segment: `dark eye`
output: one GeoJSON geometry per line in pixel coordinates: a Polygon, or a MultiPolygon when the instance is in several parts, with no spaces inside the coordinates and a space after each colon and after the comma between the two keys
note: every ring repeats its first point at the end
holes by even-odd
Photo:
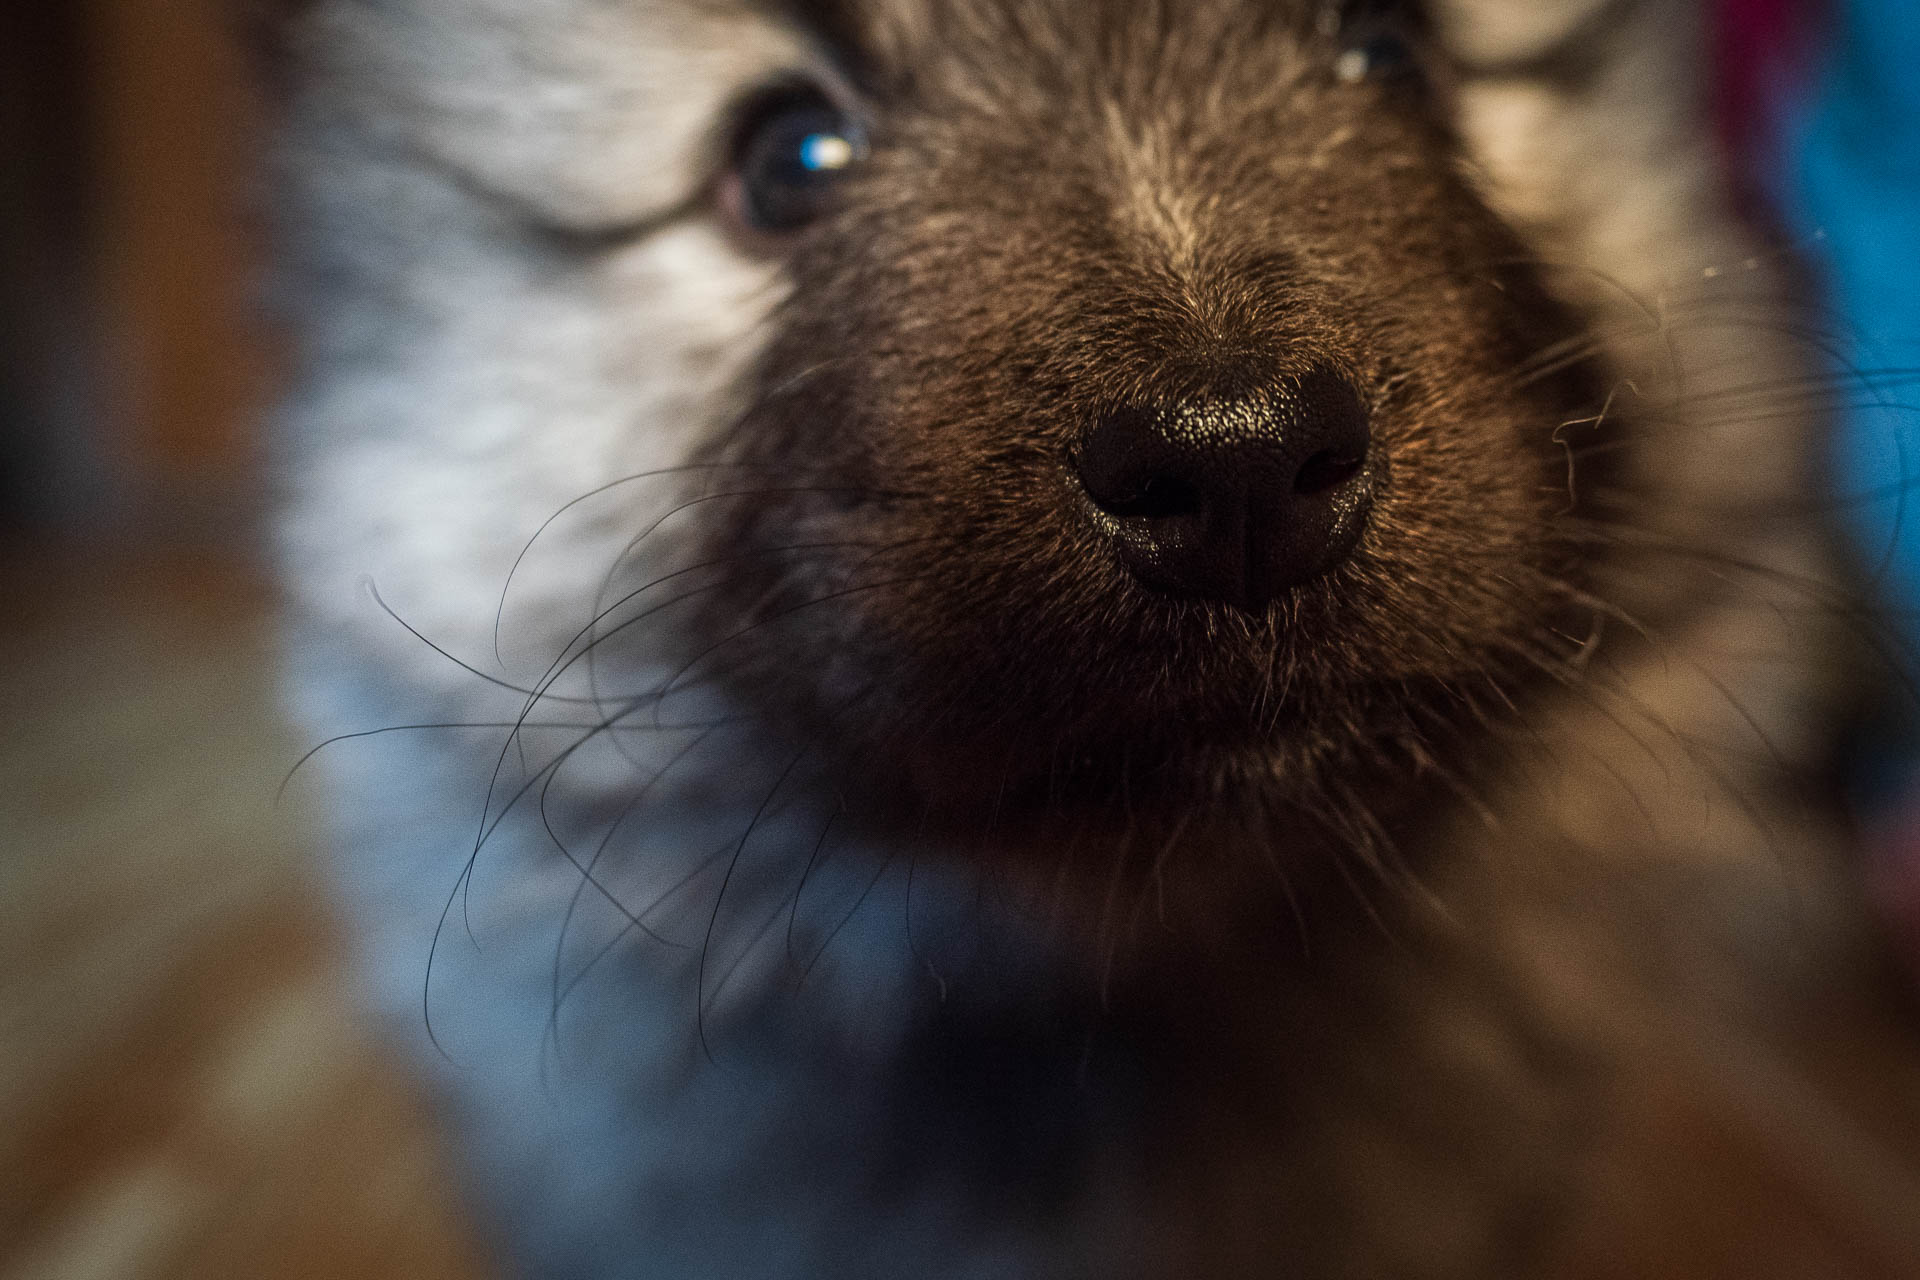
{"type": "Polygon", "coordinates": [[[1344,84],[1372,82],[1406,86],[1425,81],[1428,24],[1419,7],[1408,0],[1342,0],[1326,14],[1327,33],[1336,39],[1339,51],[1334,62],[1335,76],[1344,84]]]}
{"type": "Polygon", "coordinates": [[[858,124],[817,89],[800,87],[777,90],[749,108],[735,142],[732,181],[738,214],[753,230],[770,233],[793,232],[818,219],[833,207],[840,181],[866,156],[866,139],[858,124]]]}
{"type": "Polygon", "coordinates": [[[1356,83],[1366,80],[1387,80],[1416,75],[1419,69],[1411,40],[1402,33],[1391,29],[1383,29],[1368,33],[1344,49],[1335,61],[1335,75],[1344,83],[1356,83]]]}

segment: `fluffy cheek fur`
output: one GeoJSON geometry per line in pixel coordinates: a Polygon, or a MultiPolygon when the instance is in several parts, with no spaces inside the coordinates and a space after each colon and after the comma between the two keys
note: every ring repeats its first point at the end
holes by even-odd
{"type": "Polygon", "coordinates": [[[1542,373],[1537,357],[1568,337],[1571,324],[1532,281],[1506,231],[1444,167],[1381,164],[1381,155],[1429,154],[1390,136],[1350,143],[1349,177],[1304,200],[1300,173],[1223,158],[1185,181],[1214,185],[1204,215],[1141,215],[1112,200],[1115,174],[1050,156],[967,155],[951,143],[895,141],[892,166],[850,196],[850,210],[797,250],[793,298],[778,321],[750,409],[716,454],[723,461],[790,477],[765,503],[738,506],[711,531],[716,555],[742,566],[706,612],[702,641],[761,705],[782,707],[814,741],[844,744],[856,767],[905,777],[909,794],[974,802],[1082,782],[1103,787],[1176,759],[1188,779],[1234,764],[1286,781],[1305,763],[1353,756],[1446,701],[1457,715],[1464,683],[1513,681],[1567,655],[1578,576],[1554,530],[1569,484],[1558,430],[1597,406],[1581,371],[1542,373]],[[1258,614],[1151,594],[1127,575],[1091,520],[1071,465],[1076,447],[1105,405],[1176,400],[1225,377],[1285,378],[1315,367],[1339,369],[1372,404],[1376,506],[1352,558],[1258,614]]]}

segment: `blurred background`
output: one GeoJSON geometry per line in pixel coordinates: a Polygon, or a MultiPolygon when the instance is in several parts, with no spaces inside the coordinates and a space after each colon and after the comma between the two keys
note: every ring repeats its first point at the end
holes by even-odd
{"type": "Polygon", "coordinates": [[[228,0],[58,0],[0,6],[0,1274],[8,1280],[102,1277],[470,1277],[485,1271],[460,1229],[448,1176],[409,1081],[386,1063],[355,1009],[309,849],[311,825],[295,792],[279,807],[274,792],[306,744],[286,727],[276,704],[271,595],[264,585],[255,519],[265,497],[261,421],[274,387],[275,342],[254,308],[262,230],[253,210],[265,92],[228,0]]]}
{"type": "MultiPolygon", "coordinates": [[[[274,793],[305,746],[276,709],[271,593],[265,584],[256,518],[268,499],[261,424],[275,389],[276,341],[256,310],[258,154],[270,97],[226,0],[90,0],[0,7],[0,700],[0,1279],[165,1276],[477,1276],[487,1267],[458,1217],[456,1191],[413,1091],[356,1013],[310,851],[312,816],[274,793]]],[[[1717,0],[1720,126],[1750,199],[1774,205],[1823,260],[1829,294],[1848,318],[1846,353],[1867,368],[1913,367],[1919,326],[1920,8],[1907,0],[1717,0]]],[[[1864,412],[1836,445],[1840,484],[1864,489],[1906,472],[1906,417],[1864,412]]],[[[1894,577],[1920,561],[1920,523],[1891,502],[1861,507],[1861,535],[1894,577]]],[[[1888,902],[1920,910],[1919,839],[1888,802],[1881,866],[1888,902]]],[[[1898,795],[1904,773],[1889,763],[1883,790],[1898,795]]]]}

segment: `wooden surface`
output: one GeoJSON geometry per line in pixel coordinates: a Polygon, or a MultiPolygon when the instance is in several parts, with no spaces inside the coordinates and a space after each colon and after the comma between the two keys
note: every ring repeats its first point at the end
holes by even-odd
{"type": "Polygon", "coordinates": [[[0,1280],[81,1280],[93,1277],[472,1277],[484,1274],[415,1091],[382,1057],[351,1004],[321,893],[305,860],[307,830],[297,806],[275,810],[274,791],[302,747],[277,712],[265,598],[242,571],[197,557],[12,553],[0,557],[0,967],[0,1280]]]}

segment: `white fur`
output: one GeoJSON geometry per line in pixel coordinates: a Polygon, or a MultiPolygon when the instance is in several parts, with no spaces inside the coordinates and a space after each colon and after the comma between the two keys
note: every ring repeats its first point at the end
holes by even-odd
{"type": "MultiPolygon", "coordinates": [[[[280,532],[291,582],[305,609],[423,684],[466,691],[474,683],[381,616],[357,585],[366,577],[410,623],[470,661],[491,660],[493,616],[516,555],[564,504],[616,479],[680,465],[727,414],[726,388],[751,353],[760,317],[777,298],[771,268],[730,246],[713,222],[697,219],[581,265],[557,266],[537,251],[538,228],[513,220],[522,210],[562,227],[592,230],[642,219],[690,198],[713,170],[714,122],[727,95],[805,60],[796,37],[736,10],[568,2],[483,7],[422,1],[401,6],[325,5],[308,33],[326,69],[296,123],[293,156],[319,241],[345,244],[359,306],[314,310],[308,327],[326,365],[288,409],[295,482],[280,532]],[[328,130],[302,133],[298,124],[320,117],[328,130]]],[[[597,588],[635,527],[633,512],[667,508],[675,482],[640,480],[583,504],[549,529],[516,579],[501,632],[535,672],[590,615],[597,588]]]]}

